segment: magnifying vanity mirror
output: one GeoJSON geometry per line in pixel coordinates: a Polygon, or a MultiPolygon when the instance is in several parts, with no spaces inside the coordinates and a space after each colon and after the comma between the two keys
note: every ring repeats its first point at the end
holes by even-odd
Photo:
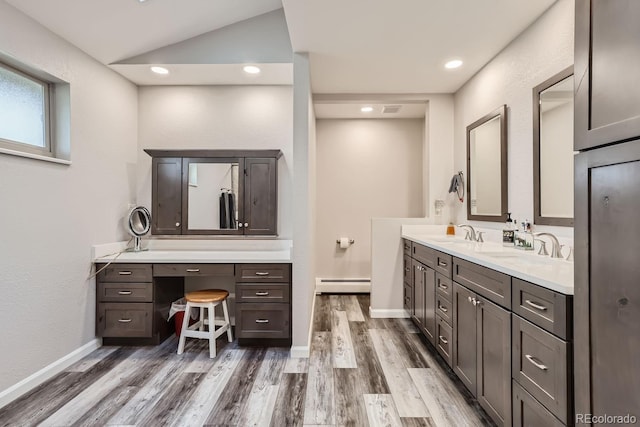
{"type": "Polygon", "coordinates": [[[573,67],[569,67],[537,86],[533,90],[533,130],[534,152],[534,223],[542,225],[573,226],[573,189],[574,185],[573,166],[573,67]]]}
{"type": "Polygon", "coordinates": [[[151,216],[149,210],[142,206],[138,206],[131,209],[129,213],[125,219],[126,223],[126,228],[129,234],[133,236],[134,240],[134,246],[132,251],[137,252],[143,250],[141,247],[141,237],[149,233],[151,226],[151,216]]]}
{"type": "Polygon", "coordinates": [[[469,195],[467,199],[467,216],[469,220],[493,221],[500,222],[505,221],[508,203],[507,196],[507,128],[506,105],[503,105],[473,123],[467,127],[467,187],[469,195]]]}

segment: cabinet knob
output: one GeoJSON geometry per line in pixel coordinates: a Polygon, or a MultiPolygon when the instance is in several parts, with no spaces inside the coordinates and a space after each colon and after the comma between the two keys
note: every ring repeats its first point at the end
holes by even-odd
{"type": "Polygon", "coordinates": [[[244,223],[244,226],[245,228],[249,226],[249,224],[248,223],[244,223]]]}
{"type": "Polygon", "coordinates": [[[176,222],[175,226],[178,227],[180,226],[180,222],[176,222]]]}
{"type": "Polygon", "coordinates": [[[243,227],[243,223],[239,222],[238,224],[238,228],[242,228],[243,227]]]}

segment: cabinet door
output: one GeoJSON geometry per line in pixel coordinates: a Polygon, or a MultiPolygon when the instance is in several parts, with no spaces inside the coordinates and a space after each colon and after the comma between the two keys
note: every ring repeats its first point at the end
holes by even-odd
{"type": "Polygon", "coordinates": [[[245,158],[244,210],[244,234],[259,235],[273,235],[277,234],[277,159],[273,158],[245,158]]]}
{"type": "Polygon", "coordinates": [[[476,307],[477,315],[477,400],[483,408],[498,425],[511,426],[511,313],[481,297],[477,297],[477,303],[476,307]]]}
{"type": "Polygon", "coordinates": [[[152,161],[152,234],[181,234],[182,210],[182,158],[172,158],[154,157],[152,161]]]}
{"type": "Polygon", "coordinates": [[[637,83],[637,77],[640,73],[640,24],[640,2],[636,0],[592,0],[590,1],[576,1],[575,68],[576,83],[575,112],[575,149],[581,150],[640,136],[640,87],[637,83]]]}
{"type": "Polygon", "coordinates": [[[470,291],[464,287],[454,282],[453,289],[453,370],[475,397],[476,393],[477,369],[476,353],[477,349],[476,306],[472,301],[476,301],[476,294],[470,291]]]}
{"type": "Polygon", "coordinates": [[[425,311],[425,276],[424,272],[425,268],[422,264],[412,259],[413,281],[413,304],[412,317],[414,321],[419,327],[422,332],[425,327],[424,323],[425,311]]]}
{"type": "Polygon", "coordinates": [[[435,346],[436,344],[436,297],[436,280],[435,278],[436,274],[433,269],[425,267],[424,274],[424,322],[425,334],[429,341],[435,346]]]}

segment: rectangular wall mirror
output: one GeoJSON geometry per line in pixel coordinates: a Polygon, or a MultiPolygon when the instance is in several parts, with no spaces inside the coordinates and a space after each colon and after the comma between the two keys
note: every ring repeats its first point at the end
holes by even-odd
{"type": "Polygon", "coordinates": [[[574,185],[573,162],[573,67],[569,67],[540,84],[533,89],[533,131],[534,153],[534,223],[542,225],[573,226],[573,189],[574,185]]]}
{"type": "Polygon", "coordinates": [[[503,105],[467,127],[467,187],[468,191],[467,204],[467,216],[469,220],[492,221],[501,222],[506,220],[506,214],[508,206],[507,193],[507,128],[506,105],[503,105]]]}

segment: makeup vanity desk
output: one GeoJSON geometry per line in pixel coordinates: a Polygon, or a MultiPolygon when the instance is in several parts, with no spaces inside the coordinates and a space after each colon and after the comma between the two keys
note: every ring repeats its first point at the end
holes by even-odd
{"type": "Polygon", "coordinates": [[[184,296],[185,277],[227,277],[235,281],[235,335],[240,345],[266,345],[291,346],[291,248],[275,250],[153,250],[138,252],[125,252],[118,256],[112,255],[93,257],[97,270],[112,262],[96,276],[96,336],[102,337],[104,345],[158,345],[174,332],[173,323],[166,320],[172,302],[184,296]]]}

